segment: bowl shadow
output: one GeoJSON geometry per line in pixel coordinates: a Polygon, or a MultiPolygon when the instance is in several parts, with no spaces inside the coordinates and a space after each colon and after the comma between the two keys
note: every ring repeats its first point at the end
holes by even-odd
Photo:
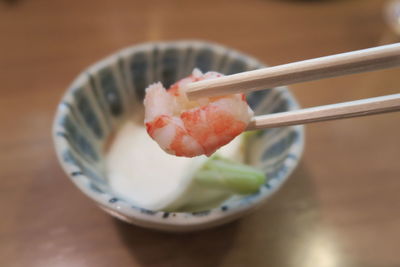
{"type": "Polygon", "coordinates": [[[153,230],[145,229],[114,219],[115,225],[121,237],[124,244],[128,247],[133,258],[143,266],[177,266],[175,267],[191,266],[195,267],[199,266],[219,266],[226,253],[231,250],[238,227],[239,222],[233,222],[216,228],[190,233],[166,233],[153,230]]]}
{"type": "Polygon", "coordinates": [[[301,163],[285,185],[269,200],[256,211],[242,219],[216,228],[190,233],[176,234],[153,231],[130,225],[115,219],[115,225],[122,241],[128,249],[132,257],[143,266],[225,266],[292,266],[298,256],[298,247],[314,233],[319,221],[318,203],[310,176],[305,165],[301,163]]]}

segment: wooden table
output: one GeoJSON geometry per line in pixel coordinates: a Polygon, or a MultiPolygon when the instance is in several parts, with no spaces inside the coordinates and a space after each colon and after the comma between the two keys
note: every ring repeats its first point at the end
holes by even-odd
{"type": "MultiPolygon", "coordinates": [[[[191,38],[211,40],[239,49],[273,65],[394,42],[398,40],[387,28],[382,17],[383,0],[318,1],[239,0],[213,1],[157,1],[107,0],[85,1],[57,0],[23,0],[19,1],[0,1],[0,125],[0,266],[225,266],[309,266],[324,267],[347,266],[400,266],[400,114],[390,114],[307,125],[306,150],[302,162],[289,181],[270,201],[255,213],[237,222],[215,229],[198,233],[178,235],[153,232],[119,222],[101,211],[68,180],[56,161],[50,134],[50,129],[55,108],[66,86],[87,65],[123,47],[145,41],[191,38]]],[[[291,87],[303,106],[312,106],[400,92],[400,69],[389,70],[295,85],[291,87]]]]}

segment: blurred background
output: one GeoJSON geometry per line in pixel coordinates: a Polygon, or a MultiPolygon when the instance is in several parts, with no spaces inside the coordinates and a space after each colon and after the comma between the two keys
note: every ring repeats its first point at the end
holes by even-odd
{"type": "MultiPolygon", "coordinates": [[[[65,176],[55,158],[50,133],[51,124],[57,104],[66,87],[81,70],[103,57],[127,46],[149,41],[187,39],[201,39],[220,43],[251,55],[270,65],[274,65],[396,42],[400,10],[393,2],[378,0],[331,0],[319,1],[247,0],[195,1],[173,0],[146,1],[122,0],[1,0],[0,5],[0,207],[0,266],[259,266],[312,266],[325,267],[348,266],[400,266],[400,164],[400,115],[396,113],[308,125],[306,131],[306,147],[303,160],[286,185],[265,205],[251,215],[232,224],[203,232],[181,235],[154,232],[122,223],[105,214],[79,192],[65,176]]],[[[396,93],[400,87],[400,69],[392,69],[294,85],[290,87],[302,106],[306,107],[396,93]]]]}

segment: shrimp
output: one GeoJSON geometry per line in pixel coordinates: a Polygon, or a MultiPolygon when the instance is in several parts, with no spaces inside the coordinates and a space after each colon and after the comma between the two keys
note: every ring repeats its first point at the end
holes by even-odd
{"type": "Polygon", "coordinates": [[[196,68],[191,75],[175,83],[167,91],[160,82],[150,85],[146,90],[146,95],[144,100],[145,112],[145,123],[148,134],[156,141],[163,150],[170,154],[177,156],[192,157],[204,154],[208,156],[212,155],[218,148],[228,143],[245,130],[253,114],[253,112],[248,105],[244,94],[236,94],[219,97],[202,98],[195,101],[189,101],[182,89],[186,84],[197,81],[221,77],[223,75],[216,72],[208,72],[204,74],[196,68]]]}

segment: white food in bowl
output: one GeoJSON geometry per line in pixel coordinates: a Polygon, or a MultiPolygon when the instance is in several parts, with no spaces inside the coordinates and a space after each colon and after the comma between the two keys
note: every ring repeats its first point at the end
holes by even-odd
{"type": "MultiPolygon", "coordinates": [[[[178,157],[172,156],[164,152],[148,135],[144,128],[132,121],[127,121],[118,131],[108,151],[106,159],[106,170],[108,174],[109,185],[115,194],[137,206],[152,210],[167,210],[180,209],[184,208],[198,210],[206,209],[219,204],[219,203],[232,195],[232,193],[225,190],[201,186],[193,181],[193,175],[204,163],[208,159],[205,155],[192,158],[178,157]]],[[[216,154],[239,161],[243,161],[243,154],[241,150],[242,139],[239,137],[219,150],[216,154]]]]}

